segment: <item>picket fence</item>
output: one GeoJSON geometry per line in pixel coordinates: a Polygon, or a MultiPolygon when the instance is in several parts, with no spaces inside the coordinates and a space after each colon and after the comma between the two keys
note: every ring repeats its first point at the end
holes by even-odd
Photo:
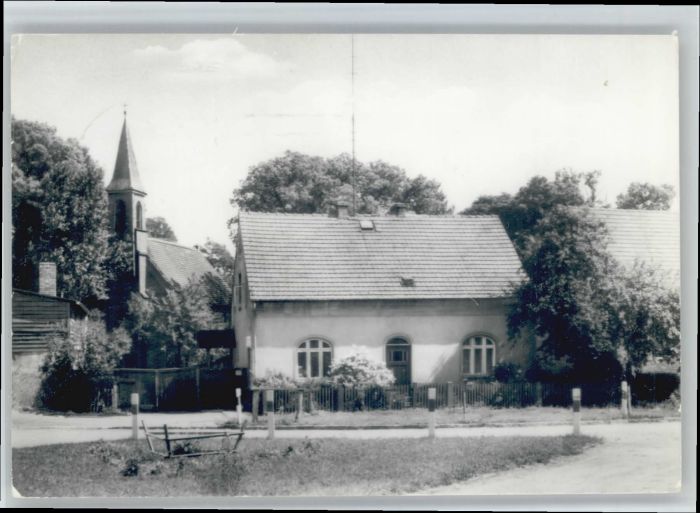
{"type": "MultiPolygon", "coordinates": [[[[578,384],[574,385],[551,383],[504,383],[483,381],[479,382],[427,384],[415,384],[384,387],[366,387],[362,388],[331,385],[321,385],[313,388],[289,389],[274,389],[274,411],[290,413],[297,410],[301,401],[305,408],[329,411],[348,411],[399,410],[409,408],[428,408],[428,389],[432,387],[436,388],[436,409],[447,408],[477,406],[499,407],[556,406],[571,406],[571,390],[574,386],[582,388],[583,406],[603,406],[619,404],[621,397],[619,387],[605,384],[578,384]]],[[[260,394],[253,401],[258,404],[261,412],[265,410],[263,394],[265,390],[254,390],[252,395],[260,394]]]]}

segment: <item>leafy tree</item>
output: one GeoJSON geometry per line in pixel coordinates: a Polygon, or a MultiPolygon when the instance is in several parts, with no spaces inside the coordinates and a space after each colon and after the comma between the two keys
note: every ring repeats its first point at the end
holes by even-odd
{"type": "Polygon", "coordinates": [[[221,276],[227,284],[231,287],[233,283],[234,269],[234,258],[228,250],[225,245],[207,239],[207,242],[202,246],[196,246],[197,249],[204,253],[208,261],[221,276]]]}
{"type": "Polygon", "coordinates": [[[553,181],[541,176],[535,176],[514,195],[505,193],[495,196],[482,196],[475,200],[470,207],[460,213],[465,214],[495,214],[499,216],[509,236],[514,243],[517,251],[522,257],[530,239],[534,234],[536,225],[545,215],[557,206],[570,206],[575,207],[596,204],[595,194],[599,172],[577,173],[565,170],[561,170],[556,173],[553,181]]]}
{"type": "Polygon", "coordinates": [[[234,190],[231,202],[235,207],[252,211],[275,212],[311,213],[326,212],[338,199],[353,204],[353,174],[355,183],[355,201],[357,213],[370,214],[386,212],[393,202],[407,203],[416,213],[431,214],[441,214],[450,212],[445,196],[437,182],[420,175],[411,180],[401,168],[379,161],[366,164],[357,161],[353,167],[353,159],[347,153],[328,159],[287,151],[283,156],[263,162],[252,167],[240,187],[234,190]]]}
{"type": "Polygon", "coordinates": [[[637,263],[631,268],[614,277],[614,295],[609,306],[610,319],[609,324],[609,349],[616,352],[627,376],[632,376],[645,364],[650,356],[673,362],[679,362],[680,354],[680,298],[678,292],[667,287],[659,271],[642,263],[637,263]]]}
{"type": "Polygon", "coordinates": [[[131,340],[125,330],[117,329],[108,332],[98,314],[93,312],[86,320],[70,320],[68,337],[58,335],[49,342],[49,349],[42,367],[43,378],[38,398],[39,405],[46,408],[64,411],[100,411],[111,402],[111,389],[114,382],[113,370],[118,366],[123,356],[130,351],[131,340]]]}
{"type": "Polygon", "coordinates": [[[526,327],[532,327],[537,335],[543,338],[542,349],[551,359],[553,365],[562,365],[562,359],[570,360],[570,366],[563,365],[562,377],[569,379],[595,379],[590,372],[595,371],[600,377],[620,372],[611,366],[616,360],[607,348],[598,345],[607,338],[608,311],[605,304],[610,295],[610,280],[615,264],[607,251],[607,235],[604,225],[582,210],[557,206],[545,215],[536,226],[537,236],[529,239],[522,262],[529,279],[516,290],[516,303],[509,315],[508,321],[510,337],[515,338],[526,327]]]}
{"type": "Polygon", "coordinates": [[[615,381],[623,374],[629,377],[652,355],[671,357],[679,348],[680,312],[677,293],[664,288],[660,274],[644,266],[638,266],[628,271],[621,267],[607,251],[608,236],[604,224],[594,219],[584,207],[575,209],[557,206],[538,222],[526,248],[522,264],[530,279],[515,289],[516,302],[508,316],[509,335],[514,338],[531,328],[543,341],[528,376],[535,379],[559,379],[582,382],[615,381]]]}
{"type": "Polygon", "coordinates": [[[145,297],[134,293],[128,304],[129,313],[126,318],[124,325],[134,338],[135,350],[143,354],[155,348],[156,352],[152,361],[159,367],[182,367],[201,363],[205,353],[197,347],[196,335],[198,331],[213,328],[215,320],[212,312],[209,307],[209,299],[204,284],[192,282],[185,287],[174,287],[161,296],[145,297]]]}
{"type": "Polygon", "coordinates": [[[165,240],[173,242],[177,242],[177,239],[172,229],[166,220],[162,217],[146,218],[146,229],[151,237],[165,240]]]}
{"type": "Polygon", "coordinates": [[[112,329],[120,325],[124,319],[128,310],[127,303],[135,286],[134,263],[134,252],[132,242],[129,236],[122,238],[114,234],[110,238],[105,264],[107,271],[106,289],[109,300],[106,302],[105,321],[108,329],[112,329]]]}
{"type": "Polygon", "coordinates": [[[39,262],[45,260],[56,262],[57,271],[57,289],[59,295],[80,300],[90,305],[105,297],[105,283],[107,276],[104,264],[107,253],[108,228],[107,223],[107,200],[103,182],[103,173],[84,148],[73,139],[65,140],[58,137],[55,129],[45,124],[12,119],[12,159],[13,285],[22,288],[33,289],[34,274],[39,262]]]}
{"type": "Polygon", "coordinates": [[[665,184],[657,186],[648,183],[632,182],[625,193],[617,196],[617,208],[622,209],[663,210],[668,210],[675,195],[674,189],[671,185],[665,184]]]}

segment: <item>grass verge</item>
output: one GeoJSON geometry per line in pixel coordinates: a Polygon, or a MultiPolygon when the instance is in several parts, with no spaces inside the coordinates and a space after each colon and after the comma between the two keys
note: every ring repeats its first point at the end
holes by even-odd
{"type": "Polygon", "coordinates": [[[13,485],[24,497],[73,497],[94,496],[117,497],[177,496],[354,495],[380,495],[409,493],[519,466],[548,462],[557,457],[574,455],[599,442],[596,438],[581,436],[555,437],[505,437],[363,440],[342,439],[296,440],[244,440],[237,454],[165,460],[149,452],[144,441],[126,441],[54,445],[13,450],[13,485]]]}
{"type": "MultiPolygon", "coordinates": [[[[573,416],[571,409],[558,407],[533,407],[522,408],[506,408],[470,407],[464,411],[460,408],[449,409],[445,408],[436,411],[436,421],[438,425],[451,425],[472,427],[510,425],[557,424],[571,424],[573,416]]],[[[385,410],[346,412],[330,412],[318,410],[311,414],[304,413],[296,417],[294,413],[276,413],[276,425],[285,427],[308,426],[352,427],[356,428],[418,426],[426,426],[428,422],[428,413],[426,409],[408,408],[400,410],[385,410]]],[[[679,418],[680,414],[675,410],[662,407],[634,408],[631,414],[632,420],[645,421],[679,418]]],[[[582,422],[611,422],[624,419],[619,408],[581,408],[582,422]]],[[[222,427],[236,428],[238,424],[234,421],[222,422],[222,427]]],[[[256,425],[267,426],[267,418],[261,415],[256,425]]],[[[249,425],[253,425],[249,419],[249,425]]]]}

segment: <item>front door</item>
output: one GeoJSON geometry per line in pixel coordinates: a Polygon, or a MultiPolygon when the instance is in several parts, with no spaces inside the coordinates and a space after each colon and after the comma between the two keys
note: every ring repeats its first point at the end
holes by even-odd
{"type": "Polygon", "coordinates": [[[386,358],[387,366],[395,375],[397,385],[405,385],[411,383],[411,346],[404,338],[393,338],[387,343],[386,350],[386,358]]]}

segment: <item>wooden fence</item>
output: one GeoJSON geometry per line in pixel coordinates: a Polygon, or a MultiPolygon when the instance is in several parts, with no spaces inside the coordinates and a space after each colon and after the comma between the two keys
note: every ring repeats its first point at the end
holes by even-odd
{"type": "MultiPolygon", "coordinates": [[[[128,408],[131,393],[138,393],[140,397],[140,409],[147,411],[179,411],[213,409],[234,409],[236,405],[235,389],[240,388],[246,392],[247,386],[247,377],[245,369],[194,367],[150,369],[124,368],[115,370],[117,386],[118,404],[120,408],[128,408]]],[[[250,408],[250,392],[243,394],[244,407],[250,408]]]]}

